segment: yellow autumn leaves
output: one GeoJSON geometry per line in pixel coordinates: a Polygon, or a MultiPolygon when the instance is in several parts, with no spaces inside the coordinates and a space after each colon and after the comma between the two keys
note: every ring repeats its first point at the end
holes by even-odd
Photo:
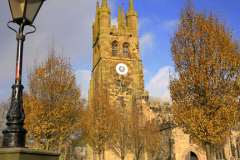
{"type": "Polygon", "coordinates": [[[137,160],[147,152],[153,158],[159,150],[160,146],[160,140],[159,127],[153,122],[146,122],[146,117],[141,112],[140,106],[133,104],[127,107],[134,109],[130,111],[126,111],[120,106],[116,106],[109,103],[109,99],[108,90],[100,87],[95,90],[93,97],[81,118],[81,130],[83,139],[91,146],[94,151],[98,153],[99,160],[101,160],[102,154],[104,150],[112,151],[115,155],[123,160],[127,157],[128,154],[133,154],[137,160]]]}
{"type": "Polygon", "coordinates": [[[204,9],[202,12],[196,10],[191,1],[187,1],[185,8],[181,10],[179,17],[180,18],[180,22],[171,39],[171,48],[172,58],[175,64],[175,70],[178,76],[170,76],[170,83],[169,87],[173,104],[175,119],[176,123],[184,129],[185,133],[190,134],[193,140],[199,144],[205,145],[206,144],[213,146],[224,140],[230,129],[238,119],[239,115],[238,109],[239,103],[238,101],[239,91],[240,53],[238,40],[233,37],[233,32],[226,24],[221,22],[218,16],[214,15],[212,11],[208,14],[204,9]]]}
{"type": "Polygon", "coordinates": [[[79,86],[77,85],[75,75],[73,70],[68,59],[65,58],[56,54],[53,45],[49,52],[47,59],[41,64],[36,64],[30,71],[28,75],[28,80],[29,94],[25,93],[24,96],[24,108],[26,116],[25,123],[25,127],[28,131],[27,135],[29,139],[35,140],[40,149],[53,150],[60,151],[62,147],[71,144],[71,136],[75,134],[79,130],[80,126],[80,122],[79,118],[82,113],[83,109],[84,100],[80,98],[81,94],[79,86]]]}
{"type": "Polygon", "coordinates": [[[115,136],[119,133],[117,129],[120,124],[120,122],[119,115],[117,111],[114,107],[110,105],[109,100],[109,96],[107,90],[105,90],[101,88],[101,89],[95,91],[94,93],[95,93],[92,100],[89,105],[85,110],[83,115],[81,118],[81,126],[82,136],[87,143],[92,147],[94,151],[96,151],[99,155],[100,156],[102,152],[106,147],[109,143],[115,140],[115,136]]]}
{"type": "Polygon", "coordinates": [[[158,153],[161,147],[161,142],[160,137],[159,126],[154,123],[156,122],[152,121],[148,121],[145,125],[146,129],[146,151],[150,156],[152,159],[153,160],[155,155],[158,153]]]}

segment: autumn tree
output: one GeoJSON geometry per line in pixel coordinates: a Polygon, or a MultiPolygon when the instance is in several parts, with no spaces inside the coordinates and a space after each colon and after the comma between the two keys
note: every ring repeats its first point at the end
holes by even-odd
{"type": "Polygon", "coordinates": [[[115,107],[110,104],[109,101],[109,96],[107,90],[101,88],[96,90],[90,102],[89,101],[89,105],[84,112],[82,117],[81,118],[81,126],[82,136],[85,141],[93,148],[93,150],[97,152],[99,157],[99,160],[101,160],[101,155],[102,153],[107,147],[110,142],[114,142],[117,134],[117,128],[120,124],[120,120],[119,117],[120,117],[115,107]]]}
{"type": "Polygon", "coordinates": [[[130,127],[129,123],[129,119],[127,115],[122,109],[122,107],[121,106],[119,110],[120,120],[120,125],[115,127],[117,127],[117,135],[115,137],[115,141],[110,142],[108,148],[118,157],[122,159],[120,160],[124,160],[127,154],[129,154],[130,149],[129,144],[130,146],[130,135],[129,131],[130,127]]]}
{"type": "MultiPolygon", "coordinates": [[[[6,124],[6,118],[7,112],[10,106],[10,100],[12,99],[8,98],[10,99],[4,100],[0,103],[0,128],[1,132],[4,128],[6,128],[5,122],[6,124]]],[[[2,146],[2,135],[1,133],[0,140],[2,146]]]]}
{"type": "Polygon", "coordinates": [[[146,134],[145,125],[146,120],[143,113],[142,113],[140,105],[137,104],[139,103],[135,103],[139,100],[134,100],[135,98],[133,97],[133,103],[131,112],[129,117],[130,117],[129,125],[130,125],[129,129],[130,141],[130,150],[134,155],[136,160],[139,160],[142,155],[144,155],[145,151],[146,138],[145,137],[146,134]]]}
{"type": "Polygon", "coordinates": [[[6,121],[5,123],[7,112],[10,106],[10,99],[11,101],[10,97],[8,100],[3,100],[0,104],[0,127],[2,131],[6,126],[5,125],[6,121]]]}
{"type": "Polygon", "coordinates": [[[239,93],[239,89],[240,55],[239,44],[238,39],[233,36],[233,32],[224,20],[221,19],[211,11],[208,14],[205,9],[202,11],[197,11],[191,0],[187,0],[185,6],[181,11],[179,15],[179,23],[170,40],[171,42],[171,52],[174,63],[176,76],[170,76],[170,85],[169,85],[172,102],[174,110],[175,121],[177,125],[183,128],[184,133],[190,134],[194,142],[205,145],[208,160],[211,160],[211,147],[225,139],[230,129],[238,119],[239,115],[237,108],[239,105],[238,99],[239,93]]]}
{"type": "Polygon", "coordinates": [[[81,93],[80,86],[77,84],[74,71],[72,67],[68,58],[58,55],[55,50],[53,45],[49,48],[49,52],[46,60],[40,64],[35,64],[28,75],[28,80],[29,94],[24,94],[24,106],[26,118],[25,121],[25,127],[28,131],[27,137],[36,141],[39,148],[44,148],[47,150],[56,150],[60,153],[62,148],[71,143],[71,136],[75,134],[80,128],[80,122],[79,118],[83,110],[84,99],[81,99],[81,93]]]}
{"type": "Polygon", "coordinates": [[[146,151],[149,156],[150,154],[151,159],[153,160],[154,156],[159,152],[161,146],[160,139],[160,129],[158,125],[153,121],[147,121],[145,125],[146,131],[146,151]]]}

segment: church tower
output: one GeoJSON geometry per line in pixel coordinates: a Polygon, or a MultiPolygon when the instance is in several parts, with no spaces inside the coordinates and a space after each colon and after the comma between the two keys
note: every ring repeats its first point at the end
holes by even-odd
{"type": "Polygon", "coordinates": [[[93,65],[91,78],[90,83],[89,95],[88,99],[91,101],[95,89],[100,86],[107,89],[109,93],[111,103],[118,104],[122,96],[123,98],[123,106],[128,106],[128,105],[133,94],[137,94],[140,95],[145,94],[143,70],[142,62],[139,55],[139,48],[138,25],[138,14],[134,11],[133,0],[129,0],[129,9],[125,16],[124,9],[119,6],[118,17],[118,27],[114,26],[116,25],[111,26],[111,11],[108,7],[107,0],[102,0],[101,9],[98,2],[97,4],[95,21],[92,26],[93,32],[93,42],[92,46],[93,50],[93,65]]]}
{"type": "MultiPolygon", "coordinates": [[[[140,58],[139,51],[138,22],[138,14],[134,9],[133,0],[129,0],[129,6],[128,11],[125,15],[124,9],[119,6],[118,11],[118,27],[115,25],[111,26],[111,11],[108,6],[107,0],[102,0],[101,8],[97,1],[95,21],[92,26],[93,34],[93,41],[92,45],[93,51],[93,65],[90,83],[90,88],[88,94],[88,100],[90,103],[97,89],[102,88],[108,91],[110,103],[111,104],[117,107],[121,107],[122,111],[129,113],[133,108],[133,100],[137,107],[136,109],[141,109],[142,113],[147,113],[146,116],[150,118],[150,109],[148,101],[149,96],[147,91],[145,91],[144,83],[143,68],[142,62],[140,58]]],[[[103,154],[104,160],[118,160],[119,158],[114,155],[111,151],[105,151],[103,154]]],[[[94,153],[92,148],[87,144],[87,160],[94,160],[94,153]]],[[[133,159],[133,155],[129,155],[126,159],[133,159]]]]}

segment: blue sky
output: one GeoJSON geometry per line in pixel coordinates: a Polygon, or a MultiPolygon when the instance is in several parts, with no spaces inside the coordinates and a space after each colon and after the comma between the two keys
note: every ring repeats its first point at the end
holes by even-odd
{"type": "MultiPolygon", "coordinates": [[[[87,98],[87,94],[92,67],[92,24],[95,18],[96,0],[46,0],[43,5],[34,23],[38,30],[33,34],[27,35],[24,45],[23,72],[23,84],[26,90],[28,90],[27,83],[27,70],[33,66],[34,57],[38,57],[39,63],[46,57],[49,47],[54,39],[56,52],[61,53],[63,49],[65,55],[71,57],[71,62],[76,71],[77,81],[82,87],[82,92],[87,98]]],[[[172,70],[174,64],[170,55],[170,47],[169,36],[173,34],[173,29],[178,19],[178,15],[180,11],[180,7],[184,5],[185,0],[133,0],[135,10],[138,14],[140,47],[140,57],[142,60],[144,71],[145,89],[149,91],[150,95],[161,96],[170,96],[167,88],[168,84],[168,70],[172,70]]],[[[0,3],[0,89],[0,101],[11,96],[11,85],[14,84],[14,79],[17,43],[14,32],[7,28],[7,23],[11,18],[7,0],[1,0],[0,3]]],[[[216,13],[220,11],[225,18],[227,13],[230,26],[236,30],[235,34],[236,38],[240,36],[240,14],[239,10],[240,4],[240,0],[192,0],[200,11],[205,4],[208,11],[211,9],[216,13]]],[[[108,0],[108,5],[112,12],[111,16],[112,20],[112,25],[117,25],[118,7],[120,5],[124,7],[125,13],[128,11],[128,0],[108,0]]],[[[10,25],[17,29],[18,25],[10,25]]],[[[32,28],[26,28],[27,32],[32,28]]]]}

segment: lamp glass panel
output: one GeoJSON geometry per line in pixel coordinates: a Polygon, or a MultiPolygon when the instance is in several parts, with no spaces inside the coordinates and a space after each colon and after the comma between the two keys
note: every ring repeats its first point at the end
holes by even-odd
{"type": "Polygon", "coordinates": [[[11,9],[12,18],[13,20],[17,18],[21,18],[23,17],[24,7],[25,0],[9,0],[9,4],[11,9]]]}
{"type": "Polygon", "coordinates": [[[44,2],[41,0],[28,0],[27,8],[26,10],[26,14],[25,18],[28,19],[32,24],[33,22],[35,17],[38,12],[39,8],[40,10],[41,4],[44,2]]]}

